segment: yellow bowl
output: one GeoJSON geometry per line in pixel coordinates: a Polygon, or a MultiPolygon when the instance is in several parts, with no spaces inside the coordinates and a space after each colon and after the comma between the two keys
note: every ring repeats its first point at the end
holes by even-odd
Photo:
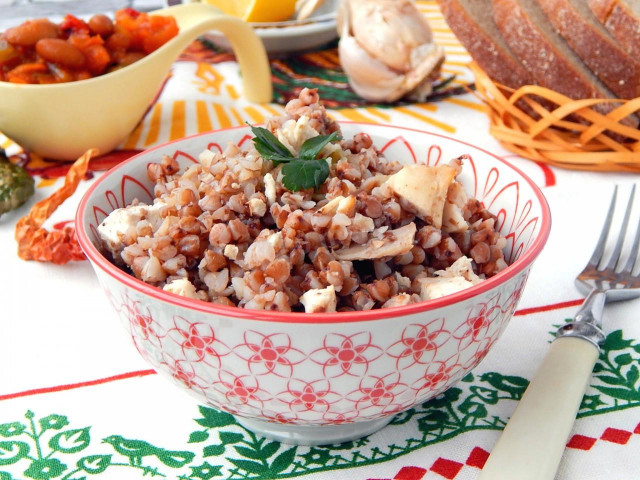
{"type": "Polygon", "coordinates": [[[244,94],[250,101],[261,103],[271,101],[272,87],[268,60],[263,44],[248,24],[207,4],[189,3],[155,11],[150,14],[171,15],[176,19],[180,29],[179,34],[160,48],[132,65],[108,74],[75,82],[45,85],[17,84],[0,81],[0,130],[28,150],[48,158],[64,160],[74,159],[90,148],[98,148],[102,154],[110,151],[123,141],[142,117],[174,61],[187,45],[200,35],[210,30],[219,30],[229,39],[242,71],[244,94]]]}

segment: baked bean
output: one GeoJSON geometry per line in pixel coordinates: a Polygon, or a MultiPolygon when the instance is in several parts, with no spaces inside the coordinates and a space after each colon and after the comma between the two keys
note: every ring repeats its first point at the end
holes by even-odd
{"type": "Polygon", "coordinates": [[[39,40],[36,44],[36,51],[40,57],[47,61],[72,68],[81,68],[85,63],[85,58],[81,51],[65,40],[53,38],[46,38],[39,40]]]}
{"type": "Polygon", "coordinates": [[[58,35],[58,26],[47,19],[42,18],[24,22],[22,25],[7,29],[4,35],[7,41],[13,45],[28,46],[34,46],[39,40],[47,38],[56,38],[58,35]]]}
{"type": "Polygon", "coordinates": [[[98,14],[91,17],[88,22],[89,26],[93,32],[104,37],[105,37],[113,33],[114,28],[113,23],[111,19],[105,15],[101,14],[98,14]]]}

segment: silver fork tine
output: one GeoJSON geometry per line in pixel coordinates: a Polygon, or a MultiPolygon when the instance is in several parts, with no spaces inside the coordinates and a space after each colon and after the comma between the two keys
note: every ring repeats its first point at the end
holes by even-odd
{"type": "Polygon", "coordinates": [[[631,274],[640,264],[640,257],[638,257],[638,253],[640,241],[640,219],[638,225],[633,243],[627,263],[623,271],[631,274]]]}
{"type": "Polygon", "coordinates": [[[614,250],[608,264],[605,268],[615,270],[617,262],[619,269],[622,265],[622,260],[620,256],[625,238],[632,208],[635,191],[635,185],[634,185],[631,192],[625,213],[623,221],[614,250]]]}
{"type": "MultiPolygon", "coordinates": [[[[640,265],[640,256],[637,260],[640,243],[640,217],[639,219],[638,225],[628,259],[623,271],[630,274],[632,273],[634,269],[640,265]]],[[[635,190],[635,184],[634,187],[635,190]]]]}
{"type": "Polygon", "coordinates": [[[618,187],[616,184],[614,191],[611,202],[600,237],[592,255],[588,263],[592,265],[597,269],[598,265],[602,259],[602,256],[604,252],[606,240],[608,236],[613,217],[613,215],[617,194],[618,187]]]}

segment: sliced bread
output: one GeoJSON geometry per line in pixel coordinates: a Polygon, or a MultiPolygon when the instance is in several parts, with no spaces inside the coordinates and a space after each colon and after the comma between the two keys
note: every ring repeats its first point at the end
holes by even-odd
{"type": "Polygon", "coordinates": [[[564,38],[571,48],[603,83],[618,97],[628,99],[640,96],[640,63],[635,60],[620,47],[594,15],[584,0],[536,0],[557,32],[564,38]]]}
{"type": "Polygon", "coordinates": [[[493,19],[491,0],[438,0],[439,5],[450,28],[469,53],[474,60],[493,80],[509,87],[514,88],[533,83],[533,78],[511,51],[501,36],[493,19]]]}
{"type": "Polygon", "coordinates": [[[598,19],[625,50],[630,55],[634,58],[640,58],[640,2],[637,0],[587,0],[590,8],[598,19]]]}
{"type": "MultiPolygon", "coordinates": [[[[493,13],[496,24],[506,42],[514,53],[529,71],[538,84],[554,90],[574,99],[599,98],[615,98],[614,94],[591,72],[560,35],[555,30],[535,0],[493,0],[493,13]]],[[[601,104],[597,108],[605,114],[613,108],[607,104],[601,104]]]]}

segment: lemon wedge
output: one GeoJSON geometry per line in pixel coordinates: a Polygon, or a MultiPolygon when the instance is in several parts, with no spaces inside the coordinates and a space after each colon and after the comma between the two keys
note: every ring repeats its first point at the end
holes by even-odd
{"type": "Polygon", "coordinates": [[[250,22],[275,22],[289,19],[294,15],[296,0],[231,0],[204,0],[205,2],[218,8],[227,14],[241,18],[245,21],[250,22]]]}

